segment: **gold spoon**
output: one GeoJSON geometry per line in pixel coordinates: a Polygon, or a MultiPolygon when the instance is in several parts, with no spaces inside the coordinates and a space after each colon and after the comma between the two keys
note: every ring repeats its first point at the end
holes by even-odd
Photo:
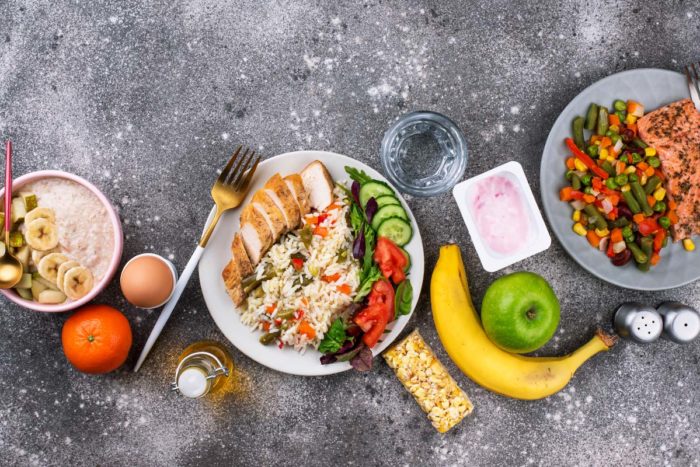
{"type": "Polygon", "coordinates": [[[0,288],[5,289],[12,288],[21,280],[23,272],[23,265],[16,257],[11,254],[9,246],[9,240],[11,225],[12,174],[12,143],[8,139],[5,144],[6,153],[5,190],[5,208],[4,212],[5,216],[5,242],[2,249],[4,253],[0,258],[0,288]]]}

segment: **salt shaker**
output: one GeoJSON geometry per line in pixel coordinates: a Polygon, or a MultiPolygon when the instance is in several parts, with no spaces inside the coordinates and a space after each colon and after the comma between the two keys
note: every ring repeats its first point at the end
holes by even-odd
{"type": "Polygon", "coordinates": [[[657,310],[652,307],[636,302],[626,302],[619,306],[614,315],[614,324],[616,332],[621,336],[639,343],[649,343],[657,340],[663,331],[663,321],[661,316],[657,310]]]}
{"type": "Polygon", "coordinates": [[[663,302],[657,309],[659,313],[663,318],[664,323],[663,330],[663,337],[677,343],[687,343],[695,339],[700,332],[700,316],[696,310],[689,306],[676,302],[663,302]]]}

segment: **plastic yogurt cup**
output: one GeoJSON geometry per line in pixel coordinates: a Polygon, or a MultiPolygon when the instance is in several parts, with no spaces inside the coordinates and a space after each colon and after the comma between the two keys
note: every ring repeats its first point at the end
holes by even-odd
{"type": "Polygon", "coordinates": [[[454,187],[453,193],[478,255],[485,270],[494,272],[547,249],[551,244],[551,239],[522,168],[518,162],[512,161],[460,183],[454,187]]]}

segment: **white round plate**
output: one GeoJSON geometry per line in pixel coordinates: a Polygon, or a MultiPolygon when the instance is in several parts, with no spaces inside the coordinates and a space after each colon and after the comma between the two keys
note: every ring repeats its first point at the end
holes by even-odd
{"type": "MultiPolygon", "coordinates": [[[[261,364],[280,372],[305,376],[317,376],[338,373],[352,368],[348,362],[339,362],[327,365],[320,364],[321,353],[309,347],[304,354],[287,347],[280,349],[274,345],[266,346],[259,343],[260,332],[254,331],[241,323],[239,314],[224,287],[221,273],[231,257],[230,246],[234,234],[238,231],[240,207],[223,215],[199,263],[199,275],[202,293],[211,315],[223,334],[244,354],[261,364]]],[[[310,162],[318,160],[325,164],[334,180],[339,181],[350,180],[343,167],[348,166],[363,170],[371,177],[389,183],[380,173],[368,166],[349,157],[334,153],[317,151],[300,151],[279,155],[263,161],[259,165],[247,198],[242,206],[246,205],[254,192],[261,188],[268,179],[277,172],[284,176],[301,171],[310,162]]],[[[424,273],[424,254],[421,236],[414,216],[396,188],[392,186],[410,218],[414,232],[412,239],[405,247],[413,260],[409,276],[414,292],[411,313],[400,317],[388,325],[389,333],[372,349],[375,357],[390,345],[403,329],[412,315],[419,299],[424,273]]],[[[213,209],[208,220],[215,214],[213,209]]]]}
{"type": "Polygon", "coordinates": [[[611,106],[614,99],[635,100],[645,106],[645,113],[673,102],[690,96],[684,75],[676,72],[657,69],[635,69],[608,76],[585,89],[569,103],[556,121],[549,134],[541,160],[540,183],[544,209],[553,231],[567,252],[584,268],[596,276],[608,282],[625,288],[648,291],[664,290],[687,284],[700,278],[700,262],[696,254],[685,251],[680,243],[671,244],[661,251],[661,261],[645,273],[638,270],[632,262],[623,267],[615,267],[603,253],[591,247],[585,238],[577,235],[572,231],[571,206],[559,200],[559,190],[564,186],[565,160],[570,154],[564,143],[564,139],[571,136],[571,123],[576,115],[584,116],[591,102],[611,106]]]}

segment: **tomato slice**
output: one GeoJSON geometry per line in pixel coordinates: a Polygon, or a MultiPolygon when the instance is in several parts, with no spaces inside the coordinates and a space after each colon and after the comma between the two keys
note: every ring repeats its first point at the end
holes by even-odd
{"type": "Polygon", "coordinates": [[[402,282],[405,278],[404,270],[408,264],[407,258],[398,246],[395,245],[392,241],[385,237],[378,237],[373,258],[378,265],[385,278],[390,279],[396,284],[402,282]]]}
{"type": "Polygon", "coordinates": [[[376,304],[365,307],[352,319],[364,332],[368,332],[384,317],[385,313],[382,304],[376,304]]]}
{"type": "Polygon", "coordinates": [[[363,336],[363,341],[368,347],[372,348],[379,340],[382,336],[387,325],[394,318],[394,290],[392,285],[386,280],[380,280],[375,283],[368,298],[368,306],[361,311],[355,316],[354,321],[365,333],[363,336]]]}
{"type": "Polygon", "coordinates": [[[395,294],[393,286],[387,280],[378,280],[373,286],[368,298],[369,305],[382,305],[387,316],[387,322],[392,321],[394,316],[394,308],[395,294]]]}

